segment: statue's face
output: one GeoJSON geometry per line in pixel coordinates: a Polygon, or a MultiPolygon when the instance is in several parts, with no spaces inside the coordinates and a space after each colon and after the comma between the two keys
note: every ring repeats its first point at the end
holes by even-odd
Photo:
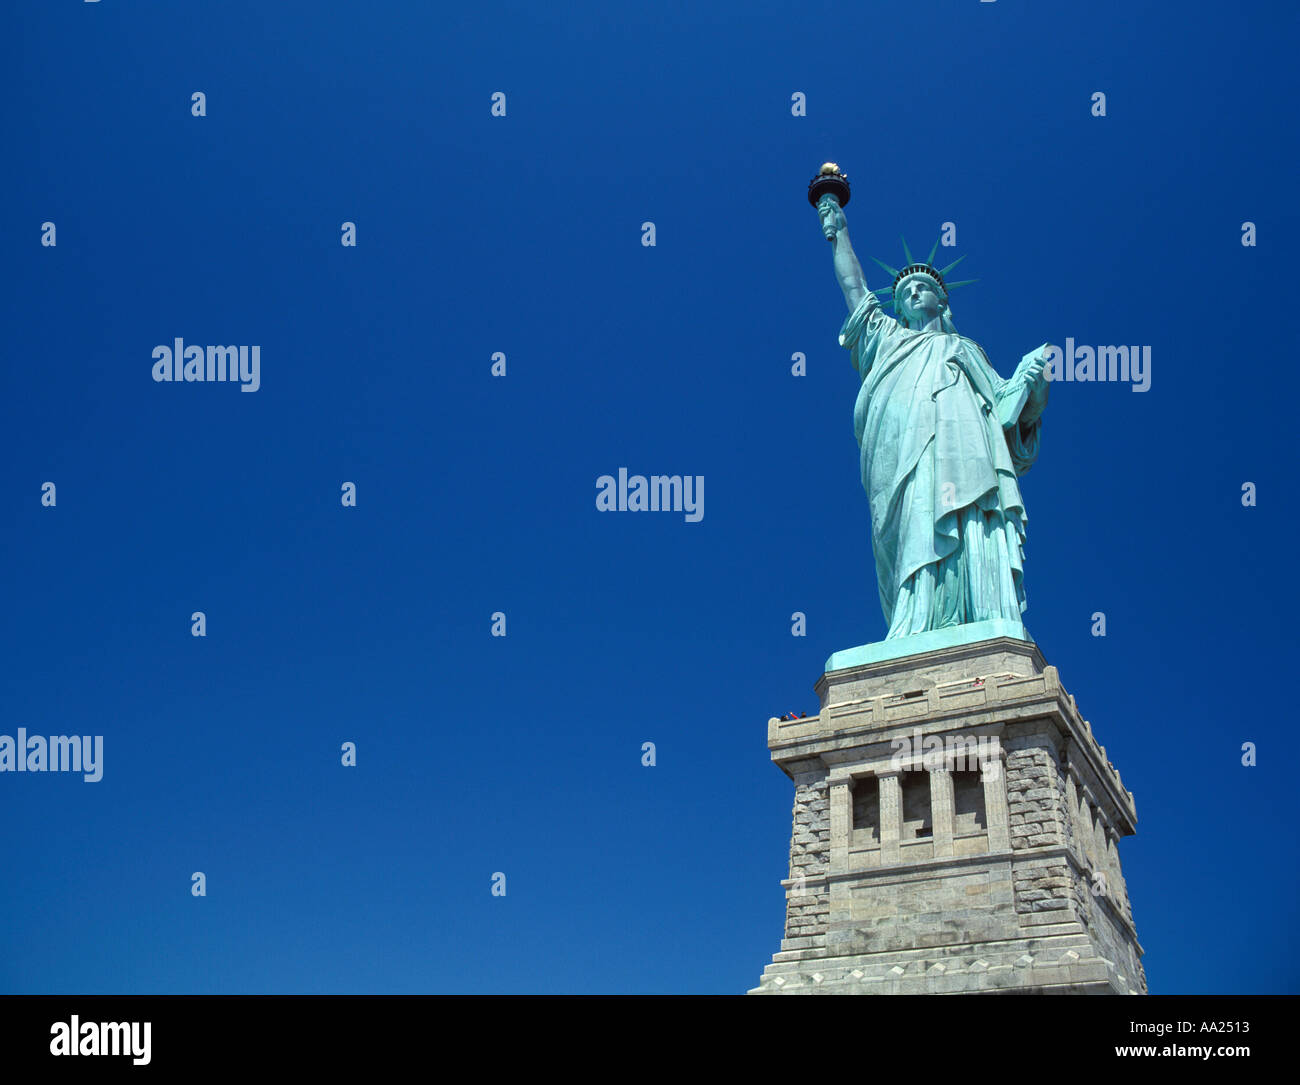
{"type": "Polygon", "coordinates": [[[922,327],[941,313],[944,305],[937,283],[925,275],[914,275],[899,284],[896,294],[896,302],[900,307],[909,327],[916,328],[922,327]]]}

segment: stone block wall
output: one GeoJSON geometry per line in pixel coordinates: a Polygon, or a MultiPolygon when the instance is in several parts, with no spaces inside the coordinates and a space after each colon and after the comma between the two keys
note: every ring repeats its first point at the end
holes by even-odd
{"type": "Polygon", "coordinates": [[[1034,646],[1003,639],[825,674],[817,686],[824,707],[816,717],[769,721],[769,748],[794,785],[784,938],[754,993],[949,993],[1017,990],[1144,994],[1147,988],[1116,845],[1136,828],[1133,800],[1071,697],[1034,646]],[[968,752],[977,745],[979,772],[959,764],[925,765],[931,744],[968,752]],[[924,839],[913,839],[910,822],[925,823],[924,839]]]}
{"type": "Polygon", "coordinates": [[[786,937],[783,941],[783,950],[806,949],[824,946],[829,908],[829,895],[825,880],[829,865],[830,823],[827,783],[824,767],[797,774],[793,810],[793,825],[790,850],[789,877],[793,883],[787,891],[786,937]]]}
{"type": "Polygon", "coordinates": [[[1018,729],[1011,729],[1002,741],[1006,753],[1006,772],[1010,839],[1012,848],[1018,850],[1061,843],[1064,834],[1072,834],[1072,822],[1066,802],[1065,776],[1057,749],[1045,734],[1015,733],[1018,729]]]}

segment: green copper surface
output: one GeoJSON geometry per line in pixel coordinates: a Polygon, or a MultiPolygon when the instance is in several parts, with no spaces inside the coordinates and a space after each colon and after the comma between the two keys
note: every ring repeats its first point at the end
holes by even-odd
{"type": "MultiPolygon", "coordinates": [[[[1040,448],[1041,416],[1047,402],[1046,345],[1026,355],[1009,381],[999,377],[980,345],[955,331],[941,272],[928,263],[917,268],[905,247],[908,272],[892,289],[893,317],[868,287],[850,242],[844,212],[829,194],[817,203],[823,231],[833,245],[835,270],[850,312],[838,335],[861,381],[852,418],[860,455],[860,477],[870,503],[873,553],[880,599],[890,641],[935,632],[961,637],[960,629],[973,623],[1003,622],[1023,632],[1020,615],[1027,606],[1022,574],[1027,516],[1018,480],[1034,464],[1040,448]]],[[[911,642],[899,655],[920,650],[911,642]]]]}
{"type": "Polygon", "coordinates": [[[1008,637],[1033,643],[1033,639],[1020,621],[994,619],[927,631],[904,637],[890,639],[835,652],[826,661],[825,669],[827,673],[848,668],[1001,637],[1008,637]]]}

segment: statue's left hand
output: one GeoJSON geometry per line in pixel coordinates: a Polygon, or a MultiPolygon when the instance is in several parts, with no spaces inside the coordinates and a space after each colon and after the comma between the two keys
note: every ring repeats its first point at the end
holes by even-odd
{"type": "Polygon", "coordinates": [[[1049,383],[1046,372],[1047,358],[1047,347],[1022,365],[1018,374],[1023,381],[1028,391],[1028,398],[1021,414],[1021,422],[1032,423],[1040,416],[1047,403],[1049,383]]]}

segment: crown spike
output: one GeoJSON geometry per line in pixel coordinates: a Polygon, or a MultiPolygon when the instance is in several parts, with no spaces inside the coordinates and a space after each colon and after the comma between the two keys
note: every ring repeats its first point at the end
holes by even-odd
{"type": "Polygon", "coordinates": [[[899,273],[898,269],[891,267],[875,257],[870,258],[888,273],[892,277],[896,277],[899,273]]]}
{"type": "Polygon", "coordinates": [[[905,239],[905,237],[901,237],[906,263],[907,265],[911,265],[915,262],[911,254],[905,239]]]}
{"type": "Polygon", "coordinates": [[[926,262],[932,266],[933,266],[934,260],[941,238],[937,239],[928,256],[926,262]]]}
{"type": "Polygon", "coordinates": [[[967,257],[965,254],[952,263],[946,267],[939,270],[941,275],[946,275],[963,260],[967,257]]]}
{"type": "Polygon", "coordinates": [[[949,289],[971,284],[980,281],[979,279],[971,279],[948,283],[946,284],[949,289]]]}

